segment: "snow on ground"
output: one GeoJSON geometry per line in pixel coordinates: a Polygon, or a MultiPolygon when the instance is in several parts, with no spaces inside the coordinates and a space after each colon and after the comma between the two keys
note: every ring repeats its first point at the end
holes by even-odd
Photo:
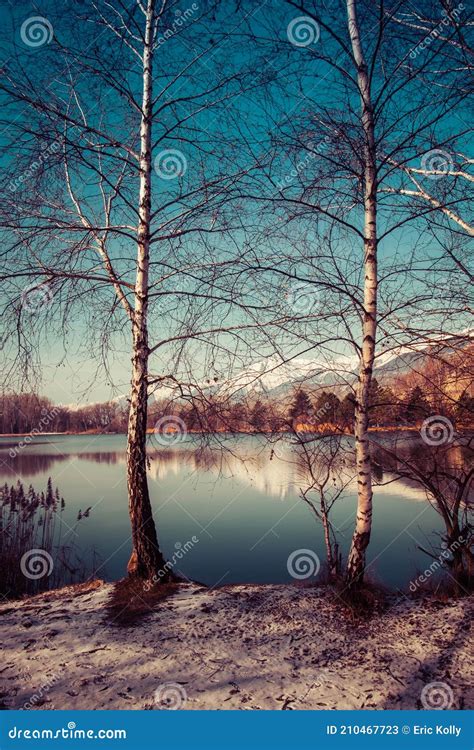
{"type": "Polygon", "coordinates": [[[170,597],[158,603],[155,610],[131,627],[112,622],[106,608],[113,586],[99,582],[67,589],[0,606],[0,701],[4,708],[81,709],[160,709],[173,707],[191,709],[422,709],[421,694],[427,700],[449,702],[452,708],[474,707],[473,652],[468,638],[473,606],[472,598],[445,604],[432,599],[395,602],[390,610],[369,620],[352,623],[328,589],[270,585],[262,586],[241,585],[209,590],[193,584],[184,584],[170,597]],[[445,687],[431,688],[432,682],[443,683],[445,687]]]}

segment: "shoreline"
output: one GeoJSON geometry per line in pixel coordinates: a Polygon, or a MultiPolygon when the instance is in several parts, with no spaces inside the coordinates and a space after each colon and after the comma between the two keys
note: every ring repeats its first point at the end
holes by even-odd
{"type": "Polygon", "coordinates": [[[161,709],[169,685],[185,709],[278,710],[332,709],[422,709],[421,691],[433,682],[444,684],[453,709],[466,709],[474,707],[474,655],[469,646],[469,628],[472,620],[474,597],[444,602],[434,597],[413,600],[392,598],[387,609],[367,620],[353,620],[328,588],[291,585],[234,585],[211,590],[196,584],[178,584],[172,594],[153,603],[153,609],[133,624],[121,624],[109,607],[114,585],[98,581],[72,586],[0,605],[0,638],[3,668],[0,672],[0,699],[5,709],[161,709]]]}
{"type": "MultiPolygon", "coordinates": [[[[97,435],[110,436],[121,435],[126,436],[127,432],[105,432],[94,429],[80,432],[73,432],[69,431],[63,432],[9,433],[0,433],[0,438],[23,438],[28,437],[35,438],[43,436],[45,437],[58,436],[78,436],[97,435]]],[[[244,431],[232,431],[218,430],[213,432],[209,432],[193,430],[188,430],[186,434],[193,435],[220,435],[243,436],[264,435],[262,436],[277,435],[292,435],[293,433],[285,430],[272,432],[244,431]]],[[[419,432],[420,428],[416,426],[410,425],[408,426],[390,426],[370,427],[368,432],[419,432]]],[[[313,429],[300,428],[297,432],[307,434],[330,435],[342,435],[353,436],[353,431],[317,431],[313,429]]],[[[147,435],[161,434],[148,427],[147,435]]],[[[462,430],[471,431],[473,426],[462,426],[462,430]]],[[[172,436],[173,432],[170,431],[167,435],[172,436]]]]}

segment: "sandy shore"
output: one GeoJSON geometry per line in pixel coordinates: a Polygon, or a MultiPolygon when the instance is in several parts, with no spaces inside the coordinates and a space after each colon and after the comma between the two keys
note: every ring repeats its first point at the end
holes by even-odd
{"type": "Polygon", "coordinates": [[[133,626],[115,623],[106,609],[113,585],[100,583],[67,589],[0,606],[0,701],[6,709],[160,709],[172,707],[192,709],[423,709],[422,698],[454,708],[474,707],[473,653],[470,638],[473,598],[446,604],[435,600],[399,601],[369,622],[354,623],[325,588],[302,589],[295,586],[233,586],[211,591],[196,585],[182,584],[176,593],[156,605],[156,609],[133,626]],[[443,683],[437,694],[431,683],[443,683]]]}

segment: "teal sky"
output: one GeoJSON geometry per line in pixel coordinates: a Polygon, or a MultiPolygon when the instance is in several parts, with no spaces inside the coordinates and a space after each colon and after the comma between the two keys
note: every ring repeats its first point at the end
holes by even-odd
{"type": "MultiPolygon", "coordinates": [[[[297,46],[289,38],[289,25],[303,15],[288,3],[274,0],[266,4],[242,3],[237,11],[230,2],[209,19],[200,9],[188,15],[189,23],[176,25],[186,8],[172,2],[165,26],[175,32],[160,46],[155,67],[155,90],[162,92],[155,111],[155,160],[164,151],[178,151],[185,164],[184,175],[166,180],[156,167],[153,184],[154,230],[165,236],[152,249],[152,276],[162,297],[153,299],[151,310],[151,342],[177,335],[190,326],[242,325],[249,318],[229,296],[235,279],[227,271],[219,278],[219,264],[238,259],[241,302],[262,307],[252,311],[252,321],[265,322],[284,305],[289,277],[266,271],[251,272],[241,257],[244,252],[264,267],[277,256],[280,270],[315,285],[321,301],[317,320],[299,309],[298,336],[278,331],[278,349],[284,358],[301,351],[306,358],[353,353],[343,341],[344,321],[336,320],[343,308],[343,296],[331,292],[326,281],[334,276],[325,252],[329,239],[337,249],[342,270],[359,294],[361,243],[350,231],[331,230],[329,221],[294,206],[292,200],[304,196],[361,229],[360,192],[343,169],[358,161],[342,135],[327,129],[330,119],[339,120],[354,143],[359,102],[345,85],[349,65],[330,32],[344,33],[344,18],[338,3],[307,3],[308,11],[321,10],[324,21],[311,45],[297,46]],[[239,171],[248,172],[239,184],[239,198],[223,205],[219,191],[211,189],[208,204],[202,209],[203,185],[239,171]],[[221,279],[226,297],[214,307],[200,294],[211,281],[214,294],[221,295],[221,279]],[[322,351],[316,344],[330,330],[333,340],[322,351]],[[323,317],[330,304],[334,305],[335,324],[323,317]],[[194,219],[177,217],[191,207],[194,219]],[[213,107],[206,92],[217,91],[213,107]],[[302,191],[317,180],[318,190],[302,191]],[[308,355],[308,339],[316,346],[308,355]],[[336,73],[327,60],[340,66],[336,73]],[[187,292],[195,296],[192,308],[187,292]]],[[[87,17],[71,25],[67,4],[49,0],[40,6],[4,4],[2,11],[2,60],[8,71],[27,76],[33,92],[44,92],[56,106],[65,107],[72,79],[90,124],[126,142],[136,129],[137,115],[116,96],[110,83],[73,67],[67,75],[56,45],[95,52],[138,99],[140,79],[133,55],[87,17]],[[53,39],[37,47],[25,44],[21,31],[32,16],[46,19],[53,30],[53,39]]],[[[67,339],[60,321],[64,288],[54,284],[52,303],[36,311],[31,330],[39,349],[41,392],[60,403],[103,400],[128,390],[130,356],[124,315],[112,308],[113,297],[104,287],[77,282],[72,289],[76,302],[67,313],[67,339]],[[109,373],[99,366],[102,350],[107,352],[109,373]],[[109,324],[111,334],[102,342],[102,329],[109,324]]],[[[458,151],[468,152],[468,106],[453,93],[453,107],[443,106],[434,89],[438,63],[434,45],[411,62],[421,71],[397,96],[398,79],[395,74],[388,90],[394,95],[379,121],[381,157],[406,141],[396,157],[417,168],[424,153],[439,149],[456,163],[458,151]],[[425,128],[438,106],[439,121],[425,128]]],[[[43,225],[65,194],[60,152],[48,154],[45,171],[32,169],[40,138],[54,144],[60,137],[60,124],[29,116],[18,104],[6,106],[8,95],[0,90],[4,103],[0,132],[4,187],[8,199],[25,207],[21,220],[24,227],[32,195],[44,202],[43,225]],[[17,185],[18,174],[29,178],[17,185]]],[[[404,263],[420,269],[410,279],[412,297],[424,296],[420,316],[439,305],[439,300],[426,300],[425,287],[432,275],[447,272],[447,284],[452,285],[454,270],[438,260],[448,226],[443,218],[405,222],[380,243],[381,275],[404,263]]],[[[247,353],[235,338],[223,335],[217,364],[199,339],[186,348],[186,367],[192,362],[197,380],[231,366],[233,346],[238,354],[233,366],[273,353],[262,337],[247,353]]],[[[417,33],[387,39],[374,72],[374,94],[381,92],[383,75],[396,70],[418,39],[417,33]]],[[[88,252],[65,262],[66,233],[47,242],[43,233],[34,242],[44,261],[91,274],[96,262],[88,252]]],[[[84,168],[71,150],[71,182],[90,216],[97,217],[100,206],[99,186],[93,170],[84,168]]],[[[109,251],[123,279],[133,284],[134,232],[116,233],[109,251]]],[[[385,194],[378,218],[382,232],[409,217],[410,205],[404,198],[397,204],[385,194]]],[[[126,203],[136,201],[137,181],[131,177],[113,217],[117,223],[132,223],[133,213],[126,203]]],[[[383,281],[380,306],[388,306],[400,283],[400,300],[410,296],[406,285],[394,275],[383,281]]],[[[372,11],[365,2],[361,20],[367,55],[376,43],[372,11]]],[[[185,368],[174,350],[163,348],[163,355],[152,362],[159,372],[185,368]]],[[[6,315],[25,290],[27,278],[12,280],[6,291],[6,315]]],[[[22,268],[28,256],[24,244],[15,258],[7,261],[7,270],[22,268]]],[[[456,183],[451,190],[455,207],[464,210],[464,197],[456,183]]],[[[403,177],[383,171],[386,186],[400,187],[403,177]]],[[[428,180],[427,187],[436,194],[445,189],[441,181],[428,180]]],[[[14,339],[5,352],[7,369],[14,357],[14,339]]],[[[346,323],[355,334],[358,321],[348,312],[346,323]]],[[[110,175],[117,177],[117,161],[108,156],[110,175]]],[[[2,237],[11,248],[15,241],[4,227],[2,237]]],[[[228,180],[224,186],[230,196],[235,186],[228,180]]],[[[414,315],[408,307],[398,315],[414,315]]],[[[444,316],[447,331],[453,321],[444,316]]],[[[463,237],[457,239],[465,253],[463,237]]]]}

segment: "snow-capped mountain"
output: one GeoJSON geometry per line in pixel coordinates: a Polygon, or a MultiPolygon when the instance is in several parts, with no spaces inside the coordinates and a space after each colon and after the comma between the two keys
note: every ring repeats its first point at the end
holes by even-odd
{"type": "MultiPolygon", "coordinates": [[[[299,385],[310,388],[326,387],[341,388],[354,386],[357,378],[358,362],[357,357],[348,357],[325,361],[297,358],[282,363],[276,356],[254,363],[229,379],[211,386],[214,392],[237,397],[252,393],[278,397],[282,397],[299,385]]],[[[411,346],[399,346],[377,355],[373,375],[381,381],[388,382],[397,375],[403,374],[414,368],[421,369],[428,350],[440,350],[447,358],[454,351],[452,347],[456,341],[456,348],[469,347],[469,338],[464,341],[452,338],[439,343],[421,342],[411,346]]]]}
{"type": "Polygon", "coordinates": [[[299,385],[304,386],[312,386],[323,385],[332,386],[352,383],[356,372],[356,361],[348,358],[331,361],[314,360],[303,358],[296,358],[283,362],[278,357],[272,357],[253,363],[233,376],[204,387],[207,392],[211,391],[217,395],[234,398],[238,398],[251,394],[275,397],[283,396],[290,390],[299,385]]]}
{"type": "MultiPolygon", "coordinates": [[[[284,362],[275,356],[252,363],[247,367],[228,377],[222,376],[214,381],[199,381],[193,386],[187,386],[189,393],[200,392],[237,400],[246,396],[265,396],[284,399],[298,386],[310,389],[335,389],[345,390],[356,385],[358,366],[357,357],[342,357],[324,360],[298,357],[284,362]]],[[[374,375],[379,381],[388,383],[396,376],[406,373],[412,369],[421,370],[428,351],[435,349],[447,357],[454,351],[454,343],[457,349],[465,347],[467,352],[474,338],[470,332],[461,332],[460,337],[446,338],[441,342],[423,341],[411,346],[399,346],[377,353],[374,370],[374,375]]],[[[177,387],[172,381],[150,390],[150,398],[159,401],[177,397],[177,387]]],[[[111,400],[118,405],[126,407],[128,402],[125,394],[111,400]]],[[[79,404],[69,405],[72,410],[82,408],[79,404]]]]}
{"type": "Polygon", "coordinates": [[[281,390],[286,390],[288,386],[310,381],[319,383],[328,382],[333,382],[341,371],[345,373],[350,372],[346,363],[331,363],[301,358],[297,358],[282,363],[276,356],[256,363],[243,370],[234,377],[227,381],[223,387],[226,391],[238,392],[277,393],[281,390]]]}

